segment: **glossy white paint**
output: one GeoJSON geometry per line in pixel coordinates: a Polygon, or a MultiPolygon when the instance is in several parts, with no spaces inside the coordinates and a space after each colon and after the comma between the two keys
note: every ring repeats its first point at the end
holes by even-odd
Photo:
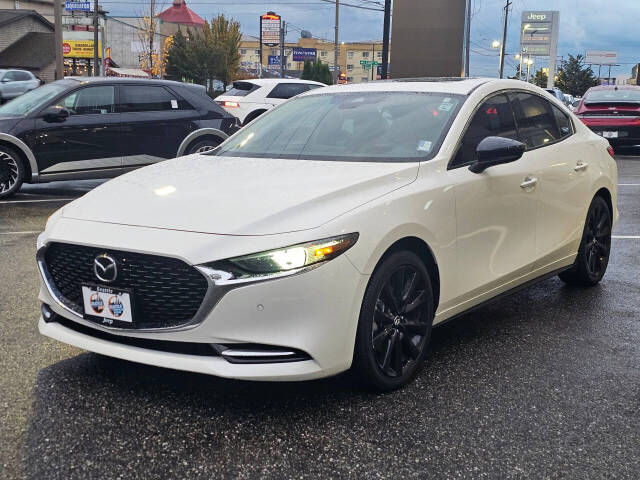
{"type": "MultiPolygon", "coordinates": [[[[329,87],[322,92],[382,90],[435,91],[469,94],[435,159],[420,163],[371,163],[251,159],[192,156],[147,167],[107,183],[70,204],[52,218],[39,242],[59,241],[177,257],[194,265],[352,232],[359,232],[358,242],[342,256],[306,273],[244,286],[228,292],[200,325],[179,330],[151,333],[110,330],[113,334],[181,341],[224,343],[245,342],[275,345],[307,351],[313,360],[290,364],[232,365],[218,358],[209,363],[186,356],[177,356],[98,341],[55,324],[39,324],[42,333],[79,347],[140,362],[237,378],[280,380],[314,378],[333,374],[350,367],[360,305],[369,278],[383,254],[396,242],[411,236],[425,243],[438,265],[440,292],[436,324],[516,286],[573,263],[589,205],[599,188],[609,191],[617,220],[617,168],[606,151],[607,143],[574,118],[575,134],[558,143],[529,151],[517,162],[492,167],[477,175],[464,167],[448,170],[449,161],[473,111],[487,96],[504,89],[542,91],[523,82],[475,79],[455,82],[398,82],[329,87]],[[534,177],[538,181],[525,188],[520,185],[534,177]]],[[[43,285],[39,298],[60,314],[92,328],[106,329],[66,314],[43,285]]]]}

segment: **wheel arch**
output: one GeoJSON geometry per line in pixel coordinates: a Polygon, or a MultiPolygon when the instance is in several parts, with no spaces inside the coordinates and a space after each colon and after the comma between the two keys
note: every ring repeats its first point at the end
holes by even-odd
{"type": "Polygon", "coordinates": [[[221,130],[214,128],[209,127],[196,130],[187,135],[180,145],[177,152],[176,156],[179,157],[184,155],[189,145],[199,138],[208,136],[211,137],[218,137],[223,141],[227,139],[228,135],[221,130]]]}
{"type": "Polygon", "coordinates": [[[594,197],[599,196],[603,198],[607,204],[612,220],[614,216],[614,212],[611,193],[608,188],[604,187],[601,187],[601,188],[597,190],[594,196],[594,197]]]}
{"type": "Polygon", "coordinates": [[[38,181],[39,171],[37,163],[34,155],[30,148],[22,141],[17,137],[4,133],[0,133],[0,145],[5,145],[17,151],[21,158],[27,171],[25,177],[25,183],[35,183],[38,181]]]}
{"type": "Polygon", "coordinates": [[[242,125],[245,126],[249,123],[268,111],[268,109],[260,108],[257,109],[250,112],[250,113],[246,115],[242,125]]]}

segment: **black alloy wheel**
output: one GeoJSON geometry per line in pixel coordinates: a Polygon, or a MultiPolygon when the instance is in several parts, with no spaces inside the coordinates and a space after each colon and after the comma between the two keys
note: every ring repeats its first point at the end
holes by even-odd
{"type": "Polygon", "coordinates": [[[606,271],[609,259],[611,244],[612,222],[611,213],[605,200],[601,196],[596,196],[591,203],[587,216],[581,242],[576,260],[572,268],[560,274],[560,278],[567,283],[574,285],[593,286],[600,282],[606,271]]]}
{"type": "Polygon", "coordinates": [[[20,188],[23,182],[25,173],[23,164],[16,152],[9,148],[4,146],[0,146],[0,198],[6,198],[16,193],[20,188]]]}
{"type": "Polygon", "coordinates": [[[368,286],[360,316],[354,361],[354,366],[368,386],[380,391],[391,390],[404,385],[413,377],[423,362],[430,335],[433,318],[433,297],[429,274],[421,260],[412,252],[402,251],[390,255],[376,270],[368,286]]]}

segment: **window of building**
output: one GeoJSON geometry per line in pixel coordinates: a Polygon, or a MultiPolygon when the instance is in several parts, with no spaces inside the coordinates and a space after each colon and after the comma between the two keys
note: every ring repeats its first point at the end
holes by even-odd
{"type": "Polygon", "coordinates": [[[361,77],[361,82],[368,82],[368,77],[361,77]]]}
{"type": "Polygon", "coordinates": [[[354,77],[347,77],[347,81],[349,82],[353,82],[354,81],[354,77]]]}
{"type": "Polygon", "coordinates": [[[348,51],[347,54],[347,55],[349,59],[353,59],[354,57],[354,53],[356,52],[352,51],[348,51]]]}
{"type": "Polygon", "coordinates": [[[377,51],[376,54],[376,55],[379,59],[380,57],[381,59],[382,53],[381,51],[377,51]]]}
{"type": "Polygon", "coordinates": [[[560,138],[561,136],[550,102],[536,95],[523,92],[510,94],[510,98],[518,127],[518,139],[526,145],[528,149],[543,146],[560,138]]]}
{"type": "Polygon", "coordinates": [[[89,87],[78,90],[61,100],[57,105],[67,109],[71,115],[89,115],[113,113],[115,111],[114,100],[114,95],[115,87],[111,86],[97,86],[93,87],[89,87]]]}
{"type": "Polygon", "coordinates": [[[254,54],[257,55],[261,54],[260,53],[260,51],[261,50],[258,49],[254,50],[254,54]]]}
{"type": "Polygon", "coordinates": [[[321,51],[321,57],[326,57],[328,53],[327,51],[321,51]]]}
{"type": "Polygon", "coordinates": [[[185,108],[184,101],[179,102],[178,98],[163,87],[142,85],[138,86],[130,85],[125,85],[120,87],[120,100],[119,105],[121,111],[126,112],[161,111],[176,109],[179,107],[185,108]]]}
{"type": "Polygon", "coordinates": [[[362,56],[363,58],[367,58],[369,57],[369,53],[371,52],[368,51],[364,51],[362,52],[362,56]]]}
{"type": "Polygon", "coordinates": [[[353,70],[353,64],[347,64],[347,69],[348,71],[353,70]]]}
{"type": "Polygon", "coordinates": [[[246,55],[247,51],[246,49],[240,49],[240,54],[242,55],[246,55]]]}

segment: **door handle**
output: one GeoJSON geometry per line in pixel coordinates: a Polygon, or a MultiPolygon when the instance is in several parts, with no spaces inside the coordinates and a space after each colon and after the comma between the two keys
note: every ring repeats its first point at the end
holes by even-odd
{"type": "Polygon", "coordinates": [[[574,168],[574,171],[581,171],[585,170],[588,166],[588,163],[580,161],[579,161],[574,168]]]}
{"type": "Polygon", "coordinates": [[[535,186],[538,180],[536,177],[531,176],[527,176],[524,181],[520,184],[520,187],[524,189],[535,186]]]}

